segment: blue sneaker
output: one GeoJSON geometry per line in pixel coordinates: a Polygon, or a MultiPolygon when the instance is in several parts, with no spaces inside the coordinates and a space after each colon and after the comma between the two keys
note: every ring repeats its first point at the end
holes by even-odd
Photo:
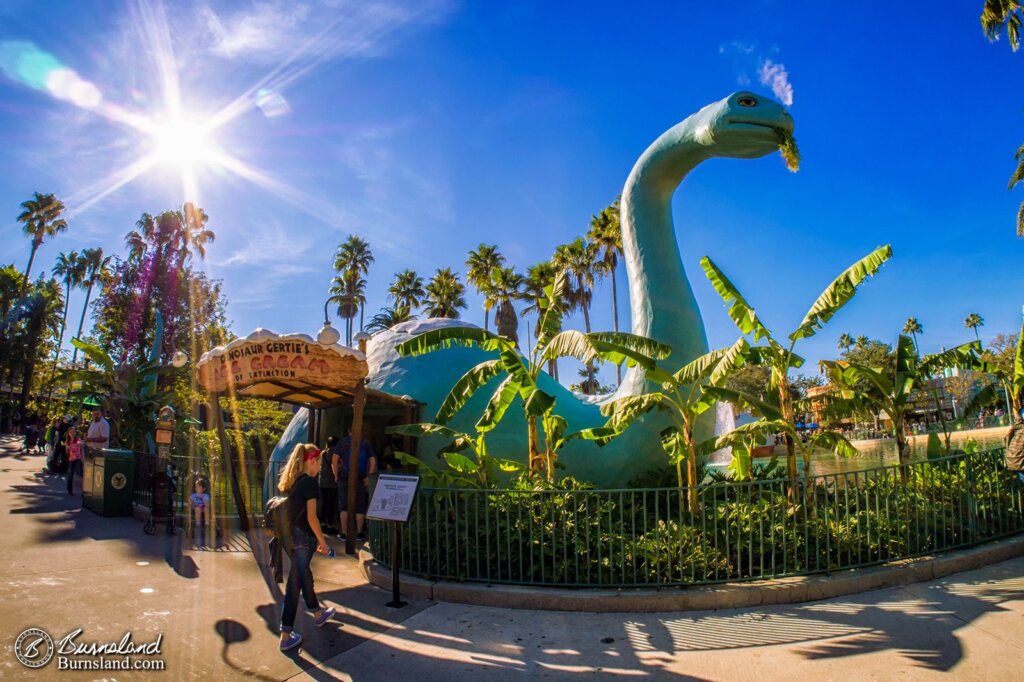
{"type": "Polygon", "coordinates": [[[319,628],[323,626],[332,618],[336,615],[336,609],[332,607],[330,608],[324,608],[320,615],[314,619],[314,625],[319,628]]]}
{"type": "Polygon", "coordinates": [[[299,633],[292,631],[294,632],[289,633],[288,637],[280,642],[280,651],[285,652],[297,647],[302,643],[302,637],[299,633]]]}

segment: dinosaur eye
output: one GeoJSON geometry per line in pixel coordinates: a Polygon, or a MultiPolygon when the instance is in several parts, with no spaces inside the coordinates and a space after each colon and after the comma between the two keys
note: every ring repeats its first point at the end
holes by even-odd
{"type": "Polygon", "coordinates": [[[753,107],[757,106],[758,102],[754,97],[748,96],[744,96],[739,98],[737,102],[739,106],[746,107],[753,107]]]}

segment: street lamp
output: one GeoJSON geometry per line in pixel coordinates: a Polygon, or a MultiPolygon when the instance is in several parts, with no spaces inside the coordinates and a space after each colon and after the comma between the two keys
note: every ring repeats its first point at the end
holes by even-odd
{"type": "Polygon", "coordinates": [[[183,367],[187,364],[189,358],[187,354],[182,351],[178,351],[173,354],[171,361],[171,365],[175,368],[179,369],[183,367]]]}
{"type": "Polygon", "coordinates": [[[340,338],[340,332],[331,325],[329,317],[328,309],[331,299],[328,299],[324,305],[324,325],[319,331],[317,335],[317,341],[322,345],[328,346],[336,344],[340,338]]]}

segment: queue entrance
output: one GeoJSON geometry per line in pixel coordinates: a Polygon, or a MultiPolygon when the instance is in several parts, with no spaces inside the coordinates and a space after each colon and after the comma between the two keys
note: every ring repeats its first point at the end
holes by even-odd
{"type": "MultiPolygon", "coordinates": [[[[418,419],[418,403],[407,397],[401,397],[373,390],[366,386],[367,367],[364,341],[355,349],[337,344],[321,344],[305,334],[280,335],[264,329],[256,329],[252,334],[211,350],[201,357],[195,368],[197,384],[207,393],[209,406],[208,413],[220,440],[224,463],[243,530],[248,530],[249,515],[238,482],[237,468],[230,457],[231,445],[226,433],[220,402],[220,397],[259,398],[304,407],[309,410],[307,442],[322,443],[329,434],[347,434],[350,426],[354,443],[366,435],[368,439],[378,439],[382,449],[385,444],[384,428],[390,424],[412,423],[418,419]]],[[[355,554],[355,476],[349,483],[346,553],[355,554]]],[[[354,471],[358,466],[358,448],[351,448],[349,467],[354,471]]]]}

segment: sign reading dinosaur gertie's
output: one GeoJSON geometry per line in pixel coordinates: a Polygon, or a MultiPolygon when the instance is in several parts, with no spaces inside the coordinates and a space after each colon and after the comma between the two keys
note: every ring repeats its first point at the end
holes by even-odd
{"type": "Polygon", "coordinates": [[[264,338],[238,340],[205,355],[197,367],[197,379],[202,388],[210,392],[222,392],[231,387],[238,389],[265,381],[288,383],[299,381],[315,385],[348,384],[366,375],[366,362],[359,357],[343,354],[332,348],[299,338],[267,338],[271,335],[263,334],[264,338]]]}

